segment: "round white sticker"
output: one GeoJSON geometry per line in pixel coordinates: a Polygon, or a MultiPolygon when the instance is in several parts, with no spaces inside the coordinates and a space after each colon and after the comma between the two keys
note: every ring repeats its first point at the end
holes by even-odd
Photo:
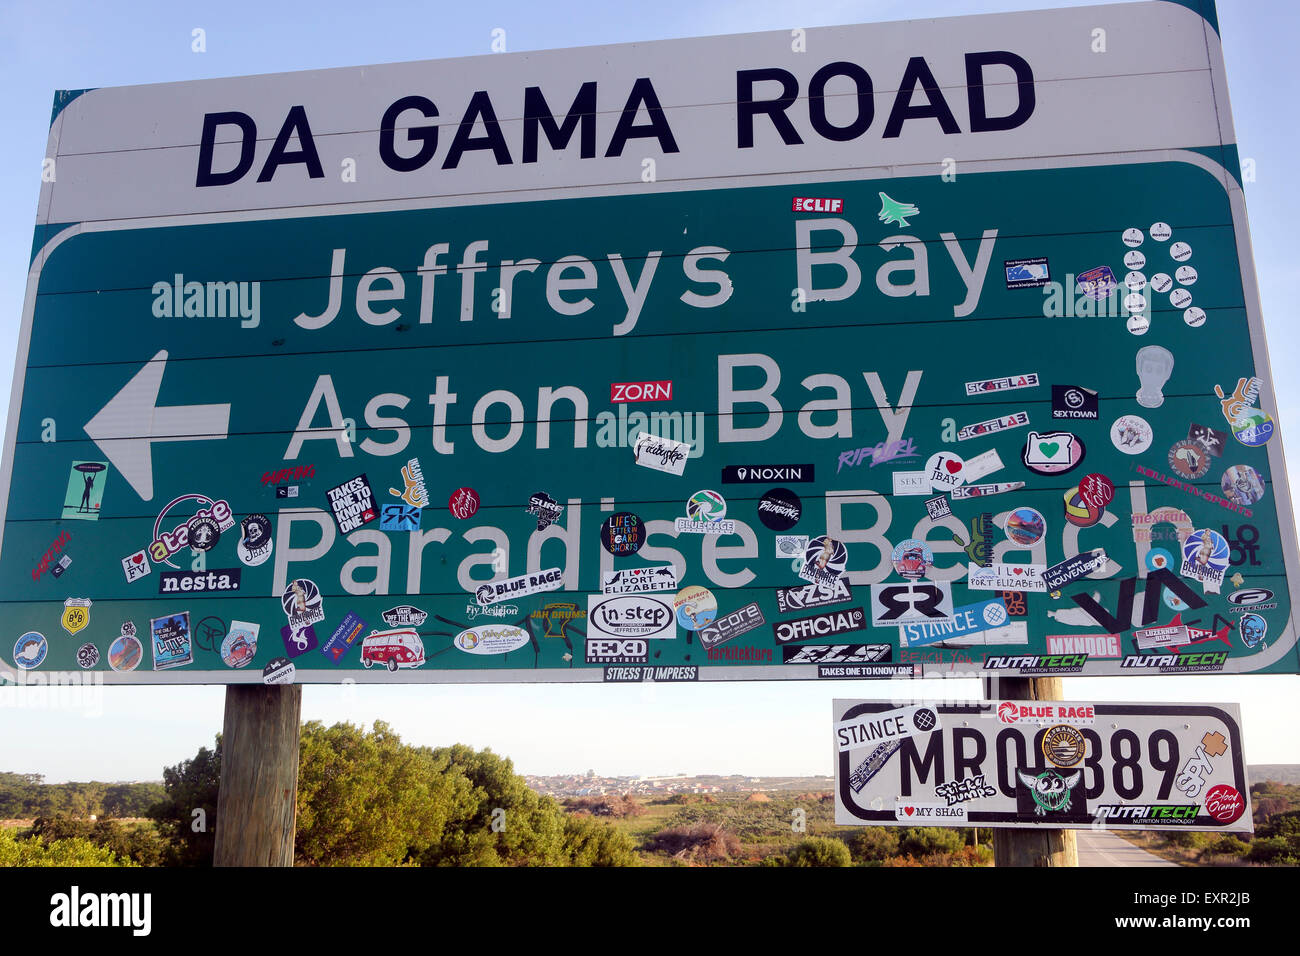
{"type": "Polygon", "coordinates": [[[1152,442],[1152,428],[1141,416],[1125,415],[1116,420],[1112,425],[1110,435],[1113,445],[1122,452],[1129,455],[1137,455],[1147,450],[1152,442]]]}
{"type": "Polygon", "coordinates": [[[1162,273],[1157,273],[1151,277],[1151,286],[1154,291],[1162,294],[1170,291],[1173,285],[1173,280],[1168,274],[1162,273]]]}
{"type": "Polygon", "coordinates": [[[1140,293],[1135,292],[1126,295],[1123,303],[1126,310],[1131,313],[1140,313],[1146,311],[1147,302],[1145,297],[1140,293]]]}
{"type": "Polygon", "coordinates": [[[1134,248],[1141,245],[1144,240],[1144,235],[1142,231],[1135,227],[1130,227],[1123,232],[1122,239],[1125,245],[1134,248]]]}
{"type": "Polygon", "coordinates": [[[1190,292],[1185,289],[1180,288],[1173,291],[1170,295],[1170,305],[1177,309],[1184,309],[1190,306],[1192,301],[1192,296],[1190,292]]]}
{"type": "Polygon", "coordinates": [[[1129,332],[1135,335],[1143,335],[1150,329],[1150,321],[1148,317],[1142,314],[1133,314],[1128,319],[1126,325],[1129,332]]]}
{"type": "Polygon", "coordinates": [[[1132,271],[1127,274],[1125,278],[1125,283],[1128,289],[1135,292],[1142,290],[1147,285],[1147,280],[1144,274],[1136,271],[1132,271]]]}
{"type": "Polygon", "coordinates": [[[1146,263],[1146,257],[1141,251],[1133,250],[1125,254],[1124,261],[1126,268],[1133,270],[1143,268],[1146,263]]]}
{"type": "Polygon", "coordinates": [[[1186,286],[1191,286],[1198,280],[1198,272],[1194,267],[1187,265],[1179,267],[1176,271],[1175,276],[1178,282],[1186,286]]]}
{"type": "Polygon", "coordinates": [[[1191,258],[1192,254],[1192,249],[1190,245],[1185,242],[1180,241],[1174,243],[1170,248],[1170,254],[1173,259],[1178,262],[1184,262],[1191,258]]]}
{"type": "Polygon", "coordinates": [[[1151,225],[1150,230],[1150,234],[1154,241],[1163,242],[1171,238],[1172,230],[1169,224],[1164,222],[1156,222],[1151,225]]]}
{"type": "Polygon", "coordinates": [[[931,456],[927,462],[926,469],[927,476],[933,488],[942,492],[950,490],[964,483],[964,460],[959,456],[951,452],[943,451],[931,456]]]}
{"type": "Polygon", "coordinates": [[[1194,328],[1200,327],[1206,320],[1206,313],[1200,307],[1191,307],[1184,311],[1184,320],[1187,325],[1194,328]]]}

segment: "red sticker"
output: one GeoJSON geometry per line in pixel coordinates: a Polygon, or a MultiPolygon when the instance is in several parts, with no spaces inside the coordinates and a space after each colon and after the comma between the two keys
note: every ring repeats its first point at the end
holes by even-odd
{"type": "Polygon", "coordinates": [[[453,492],[448,503],[449,509],[454,516],[462,520],[470,518],[477,512],[480,502],[479,496],[472,488],[462,487],[453,492]]]}
{"type": "Polygon", "coordinates": [[[1205,799],[1205,809],[1216,821],[1226,824],[1232,823],[1241,817],[1245,810],[1245,802],[1241,793],[1230,785],[1223,784],[1212,787],[1208,792],[1205,799]]]}
{"type": "Polygon", "coordinates": [[[1080,497],[1088,504],[1096,508],[1103,508],[1113,500],[1115,492],[1113,483],[1105,476],[1099,473],[1092,473],[1085,476],[1079,483],[1079,489],[1080,497]]]}

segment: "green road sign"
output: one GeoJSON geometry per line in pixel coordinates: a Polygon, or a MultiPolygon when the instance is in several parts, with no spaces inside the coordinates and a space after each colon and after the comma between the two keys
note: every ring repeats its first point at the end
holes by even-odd
{"type": "Polygon", "coordinates": [[[1220,55],[1200,15],[1173,3],[907,24],[890,24],[808,32],[805,51],[779,33],[373,69],[87,92],[63,106],[50,133],[57,177],[43,190],[5,459],[0,580],[10,632],[0,653],[17,677],[88,669],[117,682],[663,680],[1006,674],[1296,673],[1298,664],[1291,614],[1295,538],[1226,100],[1200,95],[1223,81],[1220,55]],[[1124,52],[1079,58],[1060,36],[1103,13],[1108,23],[1151,32],[1139,71],[1124,52]],[[1089,121],[1132,96],[1182,97],[1185,113],[1128,130],[1089,121]],[[898,49],[868,65],[854,50],[898,49]]]}

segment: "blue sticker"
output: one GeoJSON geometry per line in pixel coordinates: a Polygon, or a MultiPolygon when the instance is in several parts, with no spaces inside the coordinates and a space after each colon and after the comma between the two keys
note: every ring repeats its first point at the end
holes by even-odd
{"type": "Polygon", "coordinates": [[[420,530],[421,518],[421,509],[401,503],[382,504],[380,529],[384,531],[399,532],[413,532],[420,530]]]}
{"type": "Polygon", "coordinates": [[[287,625],[280,628],[283,642],[288,658],[294,658],[317,647],[318,642],[313,625],[306,625],[296,631],[287,625]]]}
{"type": "Polygon", "coordinates": [[[910,623],[900,625],[900,642],[907,647],[924,646],[955,638],[968,637],[992,628],[1006,625],[1009,619],[1007,609],[1001,597],[955,608],[952,623],[910,623]]]}
{"type": "Polygon", "coordinates": [[[32,669],[40,666],[47,656],[48,648],[48,642],[40,632],[31,631],[22,635],[15,643],[13,653],[15,664],[22,669],[32,669]]]}
{"type": "Polygon", "coordinates": [[[348,612],[340,624],[336,627],[328,640],[321,648],[321,653],[332,663],[337,663],[351,648],[357,642],[366,626],[365,622],[354,613],[348,612]]]}
{"type": "Polygon", "coordinates": [[[151,619],[151,630],[154,665],[154,670],[162,670],[187,665],[193,662],[192,645],[189,611],[151,619]]]}

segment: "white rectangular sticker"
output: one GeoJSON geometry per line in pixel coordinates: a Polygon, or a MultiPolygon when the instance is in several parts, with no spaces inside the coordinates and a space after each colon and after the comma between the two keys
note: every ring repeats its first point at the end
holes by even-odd
{"type": "Polygon", "coordinates": [[[838,753],[869,747],[873,748],[881,743],[919,734],[926,734],[940,727],[937,708],[922,704],[876,713],[863,714],[835,723],[835,734],[838,753]]]}
{"type": "Polygon", "coordinates": [[[561,589],[563,582],[563,571],[557,567],[545,571],[529,573],[505,580],[489,582],[478,587],[475,593],[477,603],[481,606],[485,607],[508,598],[518,598],[542,592],[561,589]]]}
{"type": "Polygon", "coordinates": [[[602,575],[602,592],[606,594],[619,594],[661,591],[677,591],[679,586],[676,571],[673,565],[617,569],[602,575]]]}
{"type": "Polygon", "coordinates": [[[1004,466],[995,448],[989,450],[965,461],[963,472],[964,480],[970,482],[977,481],[986,476],[1002,469],[1004,466]]]}
{"type": "Polygon", "coordinates": [[[887,627],[910,623],[951,624],[955,623],[951,582],[916,581],[918,582],[875,584],[871,585],[872,626],[887,627]]]}
{"type": "Polygon", "coordinates": [[[639,432],[634,447],[634,462],[639,465],[679,476],[683,474],[691,444],[666,438],[658,438],[646,432],[639,432]]]}
{"type": "Polygon", "coordinates": [[[901,472],[897,471],[892,473],[893,485],[893,495],[898,496],[928,496],[932,493],[927,474],[923,471],[911,471],[901,472]]]}
{"type": "Polygon", "coordinates": [[[971,589],[1031,591],[1046,592],[1046,587],[1041,577],[1047,566],[1036,564],[995,564],[985,568],[969,563],[967,587],[971,589]]]}

